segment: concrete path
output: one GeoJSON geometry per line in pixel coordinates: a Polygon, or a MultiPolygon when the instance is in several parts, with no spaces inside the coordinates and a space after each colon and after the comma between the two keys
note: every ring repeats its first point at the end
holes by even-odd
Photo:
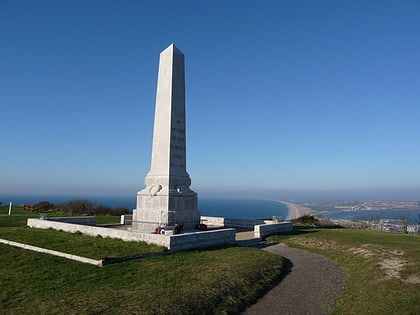
{"type": "Polygon", "coordinates": [[[290,248],[283,244],[276,244],[263,249],[269,252],[280,255],[286,258],[287,270],[285,275],[281,282],[264,296],[255,304],[248,308],[243,314],[247,315],[293,314],[329,314],[334,307],[336,298],[341,289],[343,288],[345,280],[345,271],[333,262],[320,255],[311,253],[301,250],[290,248]]]}

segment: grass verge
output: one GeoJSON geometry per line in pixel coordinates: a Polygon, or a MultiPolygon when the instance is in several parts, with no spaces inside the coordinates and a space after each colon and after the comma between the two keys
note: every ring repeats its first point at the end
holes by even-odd
{"type": "Polygon", "coordinates": [[[332,314],[420,314],[420,236],[414,235],[393,234],[386,232],[378,232],[362,230],[342,229],[311,229],[300,228],[295,235],[281,235],[269,237],[270,241],[281,241],[292,247],[300,248],[323,255],[331,259],[346,269],[347,273],[346,285],[337,300],[336,308],[332,314]]]}

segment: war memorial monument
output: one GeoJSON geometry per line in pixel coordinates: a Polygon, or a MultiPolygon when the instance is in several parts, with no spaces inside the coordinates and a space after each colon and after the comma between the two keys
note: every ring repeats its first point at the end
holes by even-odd
{"type": "Polygon", "coordinates": [[[144,232],[153,232],[161,225],[171,226],[182,225],[184,229],[194,229],[200,222],[200,213],[198,209],[198,201],[197,194],[190,189],[191,181],[190,177],[186,170],[186,138],[185,107],[185,80],[184,55],[175,45],[171,44],[160,55],[156,99],[154,125],[151,164],[151,168],[145,179],[146,187],[137,193],[137,208],[133,210],[133,217],[132,230],[144,232]]]}

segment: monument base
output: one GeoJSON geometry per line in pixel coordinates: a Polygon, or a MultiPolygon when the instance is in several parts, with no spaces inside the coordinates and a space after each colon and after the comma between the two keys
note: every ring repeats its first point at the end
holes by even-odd
{"type": "Polygon", "coordinates": [[[133,210],[132,230],[147,233],[154,233],[159,226],[171,226],[182,225],[184,230],[195,229],[200,222],[200,211],[197,209],[198,199],[196,195],[190,196],[164,196],[158,195],[152,196],[139,194],[137,197],[137,209],[133,210]]]}

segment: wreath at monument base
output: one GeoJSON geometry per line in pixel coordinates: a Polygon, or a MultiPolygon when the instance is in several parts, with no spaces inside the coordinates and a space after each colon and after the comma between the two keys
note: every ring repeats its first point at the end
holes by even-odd
{"type": "Polygon", "coordinates": [[[165,235],[179,234],[182,233],[183,225],[182,223],[178,223],[180,224],[175,224],[175,226],[169,225],[167,224],[156,227],[155,232],[156,234],[165,235]]]}

